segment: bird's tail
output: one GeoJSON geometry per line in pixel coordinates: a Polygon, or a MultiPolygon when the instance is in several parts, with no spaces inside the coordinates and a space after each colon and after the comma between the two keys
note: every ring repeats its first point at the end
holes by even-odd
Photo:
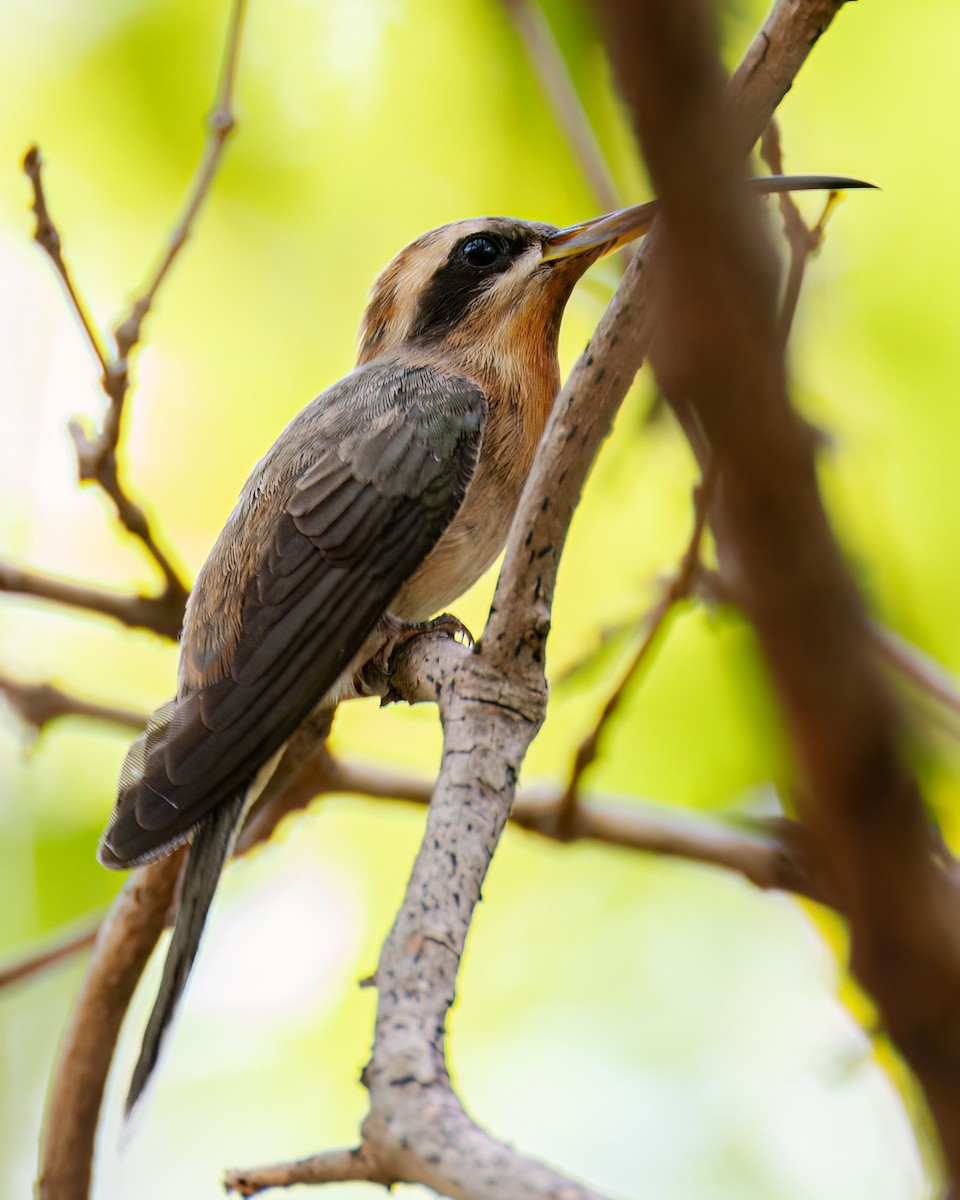
{"type": "Polygon", "coordinates": [[[176,921],[164,965],[161,983],[143,1038],[139,1057],[134,1070],[125,1106],[125,1118],[129,1120],[149,1081],[158,1061],[163,1041],[184,991],[200,942],[209,909],[224,865],[231,853],[248,805],[249,794],[246,790],[229,800],[221,803],[202,820],[194,835],[182,877],[180,901],[176,921]]]}

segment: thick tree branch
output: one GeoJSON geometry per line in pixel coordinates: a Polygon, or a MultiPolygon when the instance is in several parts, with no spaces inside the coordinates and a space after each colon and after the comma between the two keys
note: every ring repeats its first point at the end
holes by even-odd
{"type": "Polygon", "coordinates": [[[88,1200],[94,1147],[102,1096],[120,1025],[141,974],[164,925],[183,859],[182,851],[131,873],[98,934],[90,964],[61,1047],[48,1100],[36,1190],[37,1200],[88,1200]]]}
{"type": "MultiPolygon", "coordinates": [[[[362,1076],[370,1094],[370,1110],[364,1122],[360,1152],[384,1180],[423,1183],[445,1196],[490,1200],[562,1195],[572,1200],[598,1200],[597,1195],[489,1137],[467,1117],[452,1090],[444,1062],[442,1042],[445,1015],[453,999],[457,967],[485,871],[509,811],[502,798],[512,792],[522,754],[543,717],[546,696],[543,681],[515,683],[485,662],[483,655],[457,647],[459,661],[448,662],[434,684],[446,736],[443,764],[428,814],[424,840],[415,863],[403,907],[385,943],[374,979],[379,995],[373,1054],[362,1076]]],[[[231,1173],[229,1181],[241,1181],[246,1195],[276,1183],[316,1182],[315,1159],[284,1167],[231,1173]]],[[[415,641],[402,646],[390,671],[389,692],[409,697],[409,662],[420,651],[415,641]]],[[[345,1176],[325,1173],[324,1182],[345,1176]]]]}
{"type": "Polygon", "coordinates": [[[799,798],[804,819],[814,831],[851,927],[853,970],[879,1004],[888,1031],[914,1070],[926,1094],[952,1174],[960,1170],[960,1033],[953,1015],[960,995],[960,913],[952,864],[932,853],[927,820],[916,786],[901,756],[902,722],[871,651],[868,623],[818,497],[810,433],[790,408],[774,304],[776,271],[740,176],[741,129],[725,123],[716,58],[698,0],[678,0],[667,6],[644,0],[636,6],[610,3],[620,72],[636,115],[645,155],[664,205],[661,233],[664,262],[663,325],[656,366],[667,395],[683,397],[697,415],[717,460],[721,483],[714,524],[722,566],[735,576],[736,593],[757,630],[807,785],[799,798]]]}
{"type": "MultiPolygon", "coordinates": [[[[760,138],[817,41],[824,34],[847,0],[775,0],[763,25],[754,38],[724,92],[723,98],[729,119],[728,126],[737,151],[745,157],[760,138]]],[[[618,55],[618,46],[611,39],[608,43],[614,60],[618,55]]],[[[616,26],[620,32],[626,33],[629,27],[619,19],[616,26]]],[[[609,0],[602,0],[608,10],[619,6],[609,0]]]]}

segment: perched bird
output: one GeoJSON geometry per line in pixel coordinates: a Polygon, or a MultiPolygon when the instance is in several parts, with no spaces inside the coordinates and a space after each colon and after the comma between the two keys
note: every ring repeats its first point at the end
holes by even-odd
{"type": "MultiPolygon", "coordinates": [[[[561,316],[575,284],[596,259],[646,232],[658,206],[654,201],[565,228],[499,217],[457,221],[422,235],[399,253],[376,280],[362,321],[357,367],[299,412],[253,471],[193,588],[184,616],[177,697],[156,712],[127,755],[114,811],[100,844],[99,860],[108,867],[125,868],[153,860],[191,840],[173,937],[127,1100],[128,1114],[144,1090],[196,954],[208,908],[237,834],[287,740],[311,713],[331,711],[343,699],[356,694],[356,672],[406,625],[426,621],[463,593],[491,566],[502,547],[559,384],[557,349],[561,316]]],[[[758,192],[866,186],[840,177],[765,177],[751,182],[758,192]]]]}

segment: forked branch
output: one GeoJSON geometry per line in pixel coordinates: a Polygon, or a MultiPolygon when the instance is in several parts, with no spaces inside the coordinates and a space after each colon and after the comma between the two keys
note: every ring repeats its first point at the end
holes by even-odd
{"type": "MultiPolygon", "coordinates": [[[[117,453],[130,383],[130,358],[140,342],[144,322],[167,275],[191,233],[199,213],[208,196],[228,137],[235,126],[233,102],[245,0],[233,0],[216,98],[209,118],[206,142],[183,209],[157,265],[129,312],[114,330],[112,348],[97,327],[73,277],[64,254],[62,237],[50,212],[42,174],[43,158],[37,145],[29,148],[22,162],[33,191],[33,211],[36,217],[35,240],[50,258],[65,287],[71,305],[100,368],[107,408],[99,429],[75,419],[70,425],[81,481],[96,483],[113,503],[122,526],[141,543],[163,574],[164,588],[158,597],[120,597],[71,584],[30,586],[30,573],[21,572],[21,581],[29,586],[19,587],[14,568],[5,568],[5,590],[22,591],[64,604],[108,613],[130,625],[141,625],[176,639],[189,589],[142,506],[133,500],[120,475],[117,453]]],[[[33,575],[32,582],[42,581],[46,577],[33,575]]]]}

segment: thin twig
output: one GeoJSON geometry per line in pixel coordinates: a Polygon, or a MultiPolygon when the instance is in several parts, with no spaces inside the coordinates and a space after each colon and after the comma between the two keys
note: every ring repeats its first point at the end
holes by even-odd
{"type": "Polygon", "coordinates": [[[333,1182],[364,1181],[379,1184],[389,1189],[399,1180],[381,1170],[370,1159],[362,1146],[352,1149],[329,1150],[297,1161],[248,1170],[231,1170],[224,1177],[225,1190],[248,1198],[270,1188],[287,1187],[297,1183],[316,1185],[333,1182]]]}
{"type": "Polygon", "coordinates": [[[22,568],[0,560],[0,591],[29,596],[70,607],[111,617],[129,628],[143,628],[174,641],[178,639],[185,601],[166,592],[156,596],[116,593],[78,583],[22,568]]]}
{"type": "Polygon", "coordinates": [[[878,656],[904,679],[952,713],[960,715],[960,688],[954,676],[938,661],[889,628],[876,622],[870,622],[868,633],[874,649],[878,656]]]}
{"type": "Polygon", "coordinates": [[[23,157],[23,169],[31,183],[33,194],[32,211],[37,219],[33,238],[51,259],[66,289],[72,309],[80,322],[89,344],[100,365],[104,380],[104,386],[113,369],[113,362],[102,337],[91,317],[79,293],[63,255],[61,237],[49,213],[41,172],[44,161],[38,146],[32,145],[23,157]]]}
{"type": "Polygon", "coordinates": [[[51,945],[34,952],[0,970],[0,989],[38,974],[48,967],[62,962],[91,947],[94,943],[99,931],[101,922],[99,918],[94,924],[72,934],[65,932],[51,945]]]}
{"type": "Polygon", "coordinates": [[[615,714],[638,673],[645,664],[669,616],[680,603],[693,593],[700,563],[700,551],[709,516],[710,506],[716,483],[716,472],[712,463],[708,463],[705,473],[694,494],[694,522],[691,535],[678,567],[663,588],[659,598],[640,623],[645,629],[644,635],[619,683],[607,700],[593,729],[579,744],[570,777],[557,811],[559,837],[563,839],[573,835],[581,781],[585,772],[597,758],[600,740],[609,722],[615,714]]]}
{"type": "Polygon", "coordinates": [[[24,156],[23,167],[33,189],[33,208],[37,221],[34,238],[51,259],[67,290],[73,310],[101,367],[101,383],[109,402],[102,430],[92,439],[78,420],[70,421],[69,431],[74,442],[81,481],[97,483],[113,502],[120,521],[128,531],[139,539],[161,569],[165,580],[164,597],[184,605],[188,592],[166,552],[159,546],[144,510],[129,498],[119,481],[115,451],[120,431],[120,415],[129,380],[126,361],[112,357],[86,309],[64,258],[61,236],[49,212],[42,180],[43,158],[37,146],[32,146],[24,156]]]}
{"type": "Polygon", "coordinates": [[[69,693],[50,683],[27,683],[0,673],[0,692],[22,720],[39,734],[52,721],[65,716],[77,716],[138,730],[145,727],[147,719],[144,714],[127,708],[90,701],[69,693]]]}
{"type": "MultiPolygon", "coordinates": [[[[199,212],[206,200],[221,160],[226,141],[236,126],[233,102],[245,6],[245,0],[234,0],[214,105],[207,118],[208,136],[180,218],[169,237],[167,247],[151,279],[140,297],[134,302],[128,315],[116,328],[115,335],[119,358],[123,362],[140,340],[142,324],[150,310],[159,289],[179,252],[189,237],[199,212]]],[[[119,411],[114,422],[105,423],[104,433],[111,437],[115,447],[119,434],[119,411]]]]}
{"type": "MultiPolygon", "coordinates": [[[[790,261],[779,314],[779,333],[782,344],[786,344],[792,328],[808,261],[821,246],[826,223],[839,200],[840,193],[832,190],[828,195],[819,219],[812,228],[807,225],[792,194],[785,192],[779,194],[778,200],[783,222],[784,232],[790,251],[790,261]]],[[[778,123],[774,117],[767,127],[760,142],[760,155],[774,174],[784,174],[783,155],[778,123]]]]}
{"type": "Polygon", "coordinates": [[[245,0],[235,0],[232,9],[218,88],[209,118],[207,139],[182,212],[156,268],[126,318],[114,329],[115,356],[110,352],[81,299],[63,255],[62,240],[49,212],[41,174],[43,159],[37,146],[30,147],[22,164],[34,191],[33,209],[38,220],[34,238],[51,258],[68,292],[72,306],[102,369],[101,382],[109,403],[99,430],[90,431],[86,423],[74,419],[68,427],[75,446],[81,482],[95,482],[111,498],[122,525],[143,544],[162,572],[166,584],[161,598],[171,611],[182,610],[189,589],[153,529],[145,510],[131,498],[120,478],[116,451],[120,440],[125,403],[130,384],[130,358],[141,337],[143,323],[154,302],[159,289],[185,242],[209,193],[227,139],[236,124],[232,106],[245,0]]]}

